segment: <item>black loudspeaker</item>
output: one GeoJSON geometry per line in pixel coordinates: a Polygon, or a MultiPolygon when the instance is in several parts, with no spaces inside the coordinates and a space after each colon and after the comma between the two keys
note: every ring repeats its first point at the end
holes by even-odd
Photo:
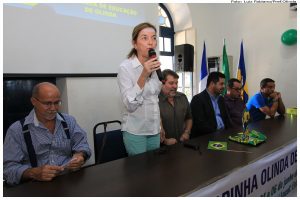
{"type": "Polygon", "coordinates": [[[193,72],[194,58],[194,49],[193,45],[187,44],[181,44],[183,45],[179,45],[175,46],[175,70],[178,71],[182,71],[193,72]]]}

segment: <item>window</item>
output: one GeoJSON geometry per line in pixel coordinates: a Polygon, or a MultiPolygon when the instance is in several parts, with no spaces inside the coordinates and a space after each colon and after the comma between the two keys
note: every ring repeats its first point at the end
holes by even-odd
{"type": "MultiPolygon", "coordinates": [[[[158,7],[159,13],[159,48],[160,54],[161,70],[168,69],[175,70],[174,65],[175,67],[174,60],[174,33],[175,35],[174,29],[173,22],[170,14],[167,9],[164,5],[160,3],[158,7]]],[[[192,98],[192,81],[193,73],[191,72],[176,72],[179,76],[178,83],[178,91],[184,93],[187,97],[190,102],[192,98]]]]}
{"type": "Polygon", "coordinates": [[[166,69],[170,69],[174,70],[173,58],[174,54],[174,31],[173,22],[171,17],[167,9],[163,4],[159,4],[158,8],[159,12],[159,42],[160,60],[161,64],[162,62],[161,69],[162,70],[166,69]]]}

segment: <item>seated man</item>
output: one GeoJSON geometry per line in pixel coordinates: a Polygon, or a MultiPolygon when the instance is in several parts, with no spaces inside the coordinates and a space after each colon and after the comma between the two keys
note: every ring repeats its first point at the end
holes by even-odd
{"type": "Polygon", "coordinates": [[[285,112],[285,107],[282,100],[280,92],[276,92],[275,89],[275,81],[269,78],[264,78],[260,83],[260,92],[256,93],[248,102],[246,106],[250,113],[251,117],[253,121],[258,121],[266,118],[267,115],[272,118],[275,116],[276,112],[280,114],[284,114],[285,112]]]}
{"type": "Polygon", "coordinates": [[[237,79],[233,78],[229,80],[227,86],[227,94],[224,96],[224,100],[227,111],[231,119],[232,125],[234,127],[242,127],[242,120],[243,112],[245,108],[245,104],[241,97],[241,91],[242,87],[241,82],[237,79]]]}
{"type": "Polygon", "coordinates": [[[12,124],[7,131],[4,143],[3,151],[3,168],[4,178],[8,184],[13,185],[31,179],[41,181],[49,181],[64,171],[79,169],[91,155],[90,149],[87,140],[86,133],[79,127],[74,118],[69,115],[58,113],[58,110],[61,104],[60,93],[56,86],[47,82],[37,84],[33,89],[31,99],[34,109],[25,118],[12,124]]]}
{"type": "Polygon", "coordinates": [[[159,95],[159,103],[161,119],[161,142],[167,145],[172,145],[180,141],[184,141],[189,139],[189,137],[192,125],[192,117],[190,108],[188,100],[185,94],[181,93],[182,92],[177,92],[178,84],[178,80],[179,76],[173,71],[168,69],[162,72],[163,76],[163,83],[161,92],[159,95]]]}
{"type": "Polygon", "coordinates": [[[193,118],[192,137],[196,137],[205,134],[214,132],[222,129],[229,128],[231,125],[230,119],[225,107],[224,99],[221,95],[225,87],[225,75],[219,72],[213,72],[209,74],[207,81],[206,89],[192,98],[191,104],[192,118],[193,118]]]}

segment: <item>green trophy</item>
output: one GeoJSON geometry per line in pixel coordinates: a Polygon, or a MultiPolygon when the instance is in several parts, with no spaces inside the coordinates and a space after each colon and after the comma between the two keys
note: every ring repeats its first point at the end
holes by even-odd
{"type": "Polygon", "coordinates": [[[242,119],[243,130],[242,139],[245,140],[249,140],[249,131],[248,126],[250,119],[250,114],[248,110],[246,109],[244,109],[242,119]]]}
{"type": "Polygon", "coordinates": [[[251,117],[249,112],[246,108],[243,112],[242,119],[243,132],[237,133],[237,134],[233,136],[229,136],[229,139],[236,142],[245,144],[249,144],[255,146],[260,143],[265,141],[267,138],[263,133],[253,130],[249,130],[248,126],[251,121],[251,117]]]}

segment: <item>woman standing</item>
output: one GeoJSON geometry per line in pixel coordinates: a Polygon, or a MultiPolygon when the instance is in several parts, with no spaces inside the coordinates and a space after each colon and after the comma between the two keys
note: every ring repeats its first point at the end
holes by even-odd
{"type": "Polygon", "coordinates": [[[149,58],[148,51],[151,49],[155,49],[157,45],[156,32],[156,27],[149,23],[141,23],[134,28],[132,34],[132,43],[133,47],[126,60],[121,63],[118,74],[118,82],[122,99],[126,109],[123,115],[122,123],[123,139],[127,152],[129,156],[138,154],[159,148],[160,144],[160,115],[158,101],[158,95],[161,89],[161,83],[159,80],[155,71],[159,69],[161,64],[156,58],[149,58]]]}

